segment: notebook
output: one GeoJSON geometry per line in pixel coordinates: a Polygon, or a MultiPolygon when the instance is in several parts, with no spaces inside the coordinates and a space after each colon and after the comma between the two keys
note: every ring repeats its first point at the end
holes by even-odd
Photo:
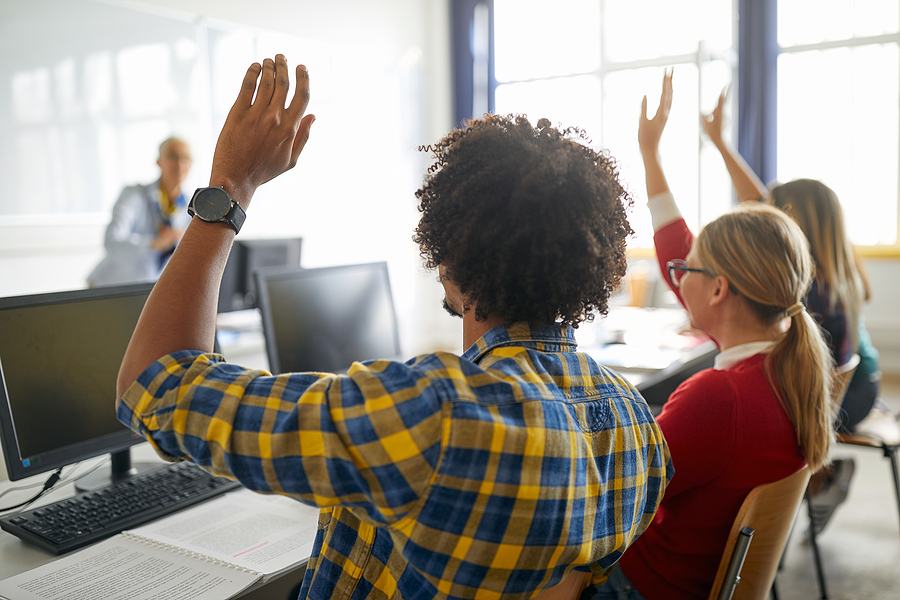
{"type": "Polygon", "coordinates": [[[242,489],[144,526],[130,530],[40,567],[0,581],[0,598],[7,600],[79,600],[87,598],[142,600],[158,599],[225,600],[258,583],[263,583],[306,562],[310,556],[317,528],[319,510],[284,497],[263,495],[242,489]]]}

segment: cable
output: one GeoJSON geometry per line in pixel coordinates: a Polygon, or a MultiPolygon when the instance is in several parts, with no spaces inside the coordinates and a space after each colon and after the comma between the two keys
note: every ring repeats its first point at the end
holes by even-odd
{"type": "Polygon", "coordinates": [[[62,471],[62,466],[57,471],[52,474],[44,483],[41,491],[31,498],[19,504],[13,506],[0,508],[0,512],[6,512],[30,505],[32,503],[49,491],[54,486],[55,486],[60,479],[62,471]]]}

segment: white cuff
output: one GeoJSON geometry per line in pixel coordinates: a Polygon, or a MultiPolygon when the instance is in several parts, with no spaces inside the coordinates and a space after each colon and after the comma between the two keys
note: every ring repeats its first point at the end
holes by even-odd
{"type": "Polygon", "coordinates": [[[647,205],[651,213],[652,224],[655,232],[672,222],[681,218],[683,218],[675,202],[673,194],[669,190],[649,197],[647,205]]]}

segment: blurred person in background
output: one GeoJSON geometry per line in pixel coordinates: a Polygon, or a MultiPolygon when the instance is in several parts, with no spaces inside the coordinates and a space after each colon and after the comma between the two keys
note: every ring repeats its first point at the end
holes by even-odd
{"type": "Polygon", "coordinates": [[[157,279],[182,236],[191,218],[186,211],[187,202],[181,188],[190,170],[192,160],[189,144],[180,138],[170,137],[161,143],[157,163],[161,172],[159,180],[150,184],[128,186],[121,193],[113,208],[111,220],[107,227],[104,240],[106,255],[90,274],[87,280],[89,287],[150,281],[157,279]]]}

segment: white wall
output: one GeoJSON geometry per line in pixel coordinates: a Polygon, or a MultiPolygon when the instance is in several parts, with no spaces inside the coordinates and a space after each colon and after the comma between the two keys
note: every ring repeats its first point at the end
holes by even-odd
{"type": "MultiPolygon", "coordinates": [[[[264,55],[251,57],[257,61],[283,51],[291,66],[303,61],[311,72],[312,100],[308,110],[317,116],[309,144],[296,169],[259,189],[241,237],[304,237],[303,265],[309,267],[380,260],[389,262],[403,345],[408,354],[439,348],[458,349],[461,326],[440,310],[441,291],[433,274],[424,273],[411,237],[418,216],[413,195],[429,162],[416,146],[436,141],[452,127],[448,0],[259,0],[255,2],[227,2],[220,0],[146,0],[105,2],[102,6],[135,11],[156,23],[160,18],[253,36],[264,55]]],[[[102,211],[24,214],[0,214],[0,297],[83,287],[86,276],[103,254],[102,238],[110,209],[122,184],[152,181],[158,174],[152,155],[160,139],[146,140],[146,171],[119,176],[113,191],[103,190],[102,211]]],[[[199,89],[212,109],[197,116],[196,123],[188,123],[195,162],[186,187],[205,185],[216,137],[250,60],[239,60],[224,77],[223,89],[199,89]]],[[[71,16],[56,17],[51,10],[42,24],[48,33],[43,43],[53,45],[53,29],[64,29],[71,16]]],[[[46,206],[53,201],[30,197],[8,199],[29,206],[46,206]]],[[[14,0],[0,9],[0,19],[20,3],[51,0],[14,0]]],[[[4,60],[25,61],[25,57],[9,56],[4,60]]],[[[31,179],[52,179],[49,163],[46,176],[31,179]]],[[[31,189],[54,189],[52,184],[31,189]]],[[[51,73],[57,65],[46,64],[51,73]]]]}
{"type": "Polygon", "coordinates": [[[881,369],[885,374],[900,375],[900,314],[896,303],[900,296],[900,260],[896,259],[870,258],[864,262],[872,288],[872,299],[864,307],[866,325],[874,345],[879,350],[881,369]]]}

